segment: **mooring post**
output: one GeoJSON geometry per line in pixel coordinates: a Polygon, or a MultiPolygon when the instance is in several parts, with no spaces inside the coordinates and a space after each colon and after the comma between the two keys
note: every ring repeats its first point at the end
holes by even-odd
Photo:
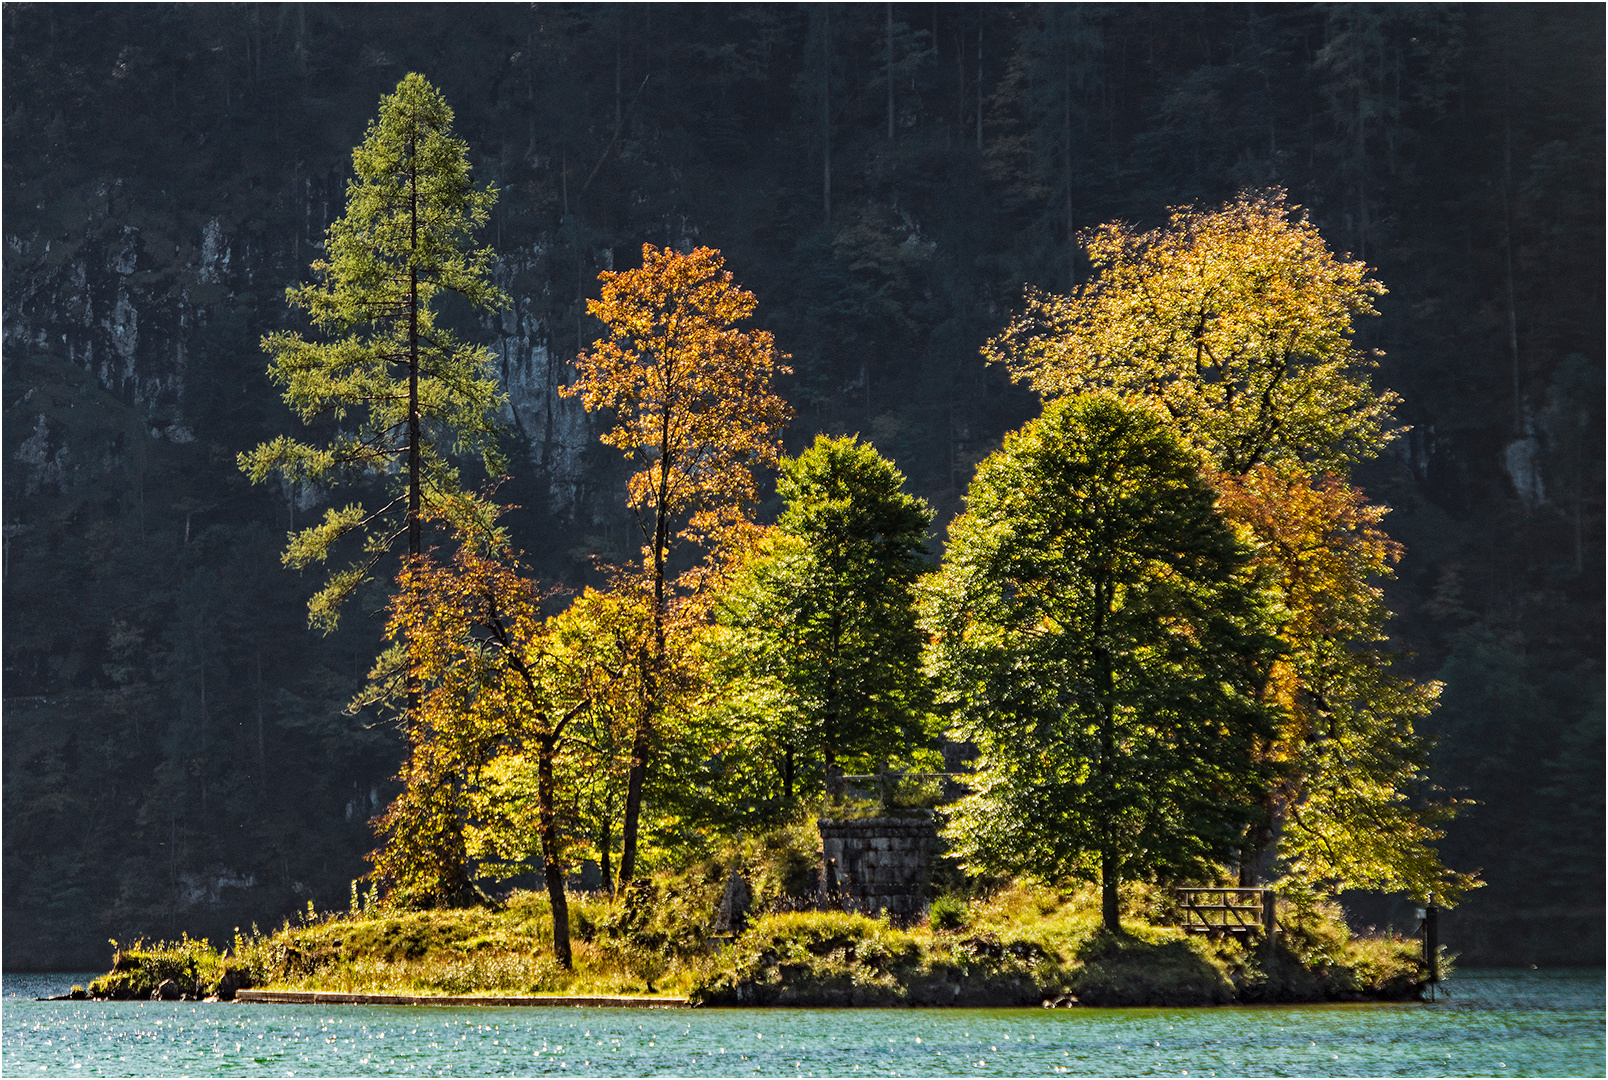
{"type": "Polygon", "coordinates": [[[1434,989],[1438,981],[1438,906],[1433,902],[1432,893],[1424,909],[1424,939],[1425,957],[1432,1000],[1434,1000],[1434,989]]]}
{"type": "Polygon", "coordinates": [[[1272,889],[1267,889],[1262,892],[1262,924],[1267,963],[1271,963],[1275,954],[1277,941],[1276,892],[1272,889]]]}

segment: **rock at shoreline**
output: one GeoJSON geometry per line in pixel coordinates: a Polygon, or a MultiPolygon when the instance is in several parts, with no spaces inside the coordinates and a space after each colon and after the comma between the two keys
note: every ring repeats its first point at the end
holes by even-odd
{"type": "Polygon", "coordinates": [[[243,968],[227,966],[217,988],[217,996],[220,1000],[227,1001],[233,1000],[238,990],[253,988],[253,982],[249,973],[243,968]]]}
{"type": "Polygon", "coordinates": [[[739,871],[734,866],[728,879],[716,916],[714,929],[721,934],[740,934],[747,926],[751,905],[751,893],[748,885],[739,871]]]}

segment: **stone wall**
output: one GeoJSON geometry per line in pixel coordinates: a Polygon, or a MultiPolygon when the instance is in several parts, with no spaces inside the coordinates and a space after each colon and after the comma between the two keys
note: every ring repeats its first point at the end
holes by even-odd
{"type": "Polygon", "coordinates": [[[823,906],[840,904],[847,909],[872,914],[886,910],[895,921],[906,922],[919,917],[925,906],[924,892],[931,875],[931,864],[939,845],[932,811],[914,810],[898,814],[871,818],[817,821],[822,841],[822,868],[823,906]]]}

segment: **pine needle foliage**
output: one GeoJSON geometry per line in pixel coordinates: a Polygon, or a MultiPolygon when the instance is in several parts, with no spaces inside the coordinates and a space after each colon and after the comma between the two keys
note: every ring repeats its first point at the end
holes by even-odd
{"type": "Polygon", "coordinates": [[[461,483],[452,456],[477,452],[492,475],[501,472],[494,417],[504,402],[489,349],[464,342],[438,321],[436,302],[453,292],[481,312],[505,307],[508,298],[489,280],[493,251],[473,246],[472,233],[487,222],[497,191],[472,184],[466,144],[451,133],[453,111],[425,77],[409,73],[381,103],[378,117],[352,155],[355,177],[348,183],[346,213],[328,227],[323,258],[311,264],[316,281],[286,289],[289,307],[304,312],[323,340],[310,340],[295,330],[272,331],[261,342],[272,358],[268,373],[299,420],[325,434],[317,443],[279,436],[238,457],[239,465],[256,484],[277,476],[296,499],[299,490],[378,480],[386,500],[375,508],[356,501],[329,508],[320,522],[292,535],[283,562],[299,570],[327,560],[336,544],[350,535],[361,538],[360,553],[349,565],[333,572],[309,603],[310,624],[326,632],[336,627],[342,602],[369,578],[381,558],[404,542],[408,554],[419,554],[421,518],[427,509],[453,507],[458,514],[477,512],[478,500],[458,498],[461,483]]]}

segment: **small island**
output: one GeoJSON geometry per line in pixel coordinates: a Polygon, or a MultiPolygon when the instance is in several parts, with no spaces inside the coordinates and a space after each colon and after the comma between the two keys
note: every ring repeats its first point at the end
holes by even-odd
{"type": "MultiPolygon", "coordinates": [[[[562,968],[551,956],[551,907],[540,892],[516,890],[501,900],[455,909],[398,912],[358,901],[349,912],[312,913],[275,931],[241,934],[224,950],[195,940],[118,947],[111,971],[71,996],[115,1000],[151,998],[385,1003],[697,1006],[1180,1006],[1418,999],[1429,979],[1420,940],[1395,935],[1353,937],[1333,904],[1305,910],[1279,905],[1277,937],[1271,950],[1260,933],[1186,934],[1175,891],[1142,884],[1123,889],[1121,930],[1104,929],[1098,889],[1059,890],[1015,881],[980,882],[918,902],[922,916],[903,920],[886,909],[874,915],[840,909],[854,897],[822,897],[818,869],[823,855],[813,821],[802,821],[736,845],[680,873],[661,873],[624,889],[618,903],[605,894],[580,892],[569,898],[572,967],[562,968]]],[[[932,894],[956,869],[939,857],[936,869],[919,887],[932,894]]]]}
{"type": "Polygon", "coordinates": [[[476,184],[444,95],[413,73],[382,99],[310,283],[286,293],[309,325],[264,336],[270,373],[310,440],[278,436],[238,456],[251,482],[350,488],[353,501],[291,535],[283,561],[306,571],[349,554],[308,603],[311,625],[330,632],[352,606],[383,607],[385,642],[350,710],[394,725],[407,741],[395,798],[372,822],[379,843],[344,915],[314,910],[216,949],[203,941],[117,947],[112,971],[78,995],[234,998],[248,992],[712,1005],[1178,1005],[1411,998],[1437,979],[1435,946],[1400,937],[1352,938],[1332,898],[1358,888],[1452,906],[1478,879],[1443,865],[1435,846],[1457,803],[1425,783],[1427,747],[1413,725],[1435,708],[1441,686],[1400,672],[1378,583],[1402,555],[1349,471],[1395,439],[1393,393],[1374,388],[1352,325],[1385,290],[1363,262],[1338,255],[1282,190],[1246,191],[1214,210],[1180,206],[1154,231],[1112,222],[1083,236],[1095,276],[1064,297],[1038,291],[981,351],[1039,394],[1043,408],[980,461],[938,552],[933,508],[868,440],[825,432],[787,457],[781,435],[794,412],[776,389],[789,360],[716,249],[642,246],[640,267],[604,271],[588,311],[602,331],[556,393],[580,402],[604,447],[617,451],[637,555],[591,559],[584,589],[537,580],[498,501],[501,390],[492,352],[436,325],[446,294],[488,318],[506,306],[490,249],[473,246],[499,194],[476,184]],[[1216,889],[1222,903],[1188,903],[1188,890],[1216,889]],[[463,481],[476,456],[487,479],[478,489],[463,481]],[[760,520],[774,470],[773,525],[760,520]]]}

